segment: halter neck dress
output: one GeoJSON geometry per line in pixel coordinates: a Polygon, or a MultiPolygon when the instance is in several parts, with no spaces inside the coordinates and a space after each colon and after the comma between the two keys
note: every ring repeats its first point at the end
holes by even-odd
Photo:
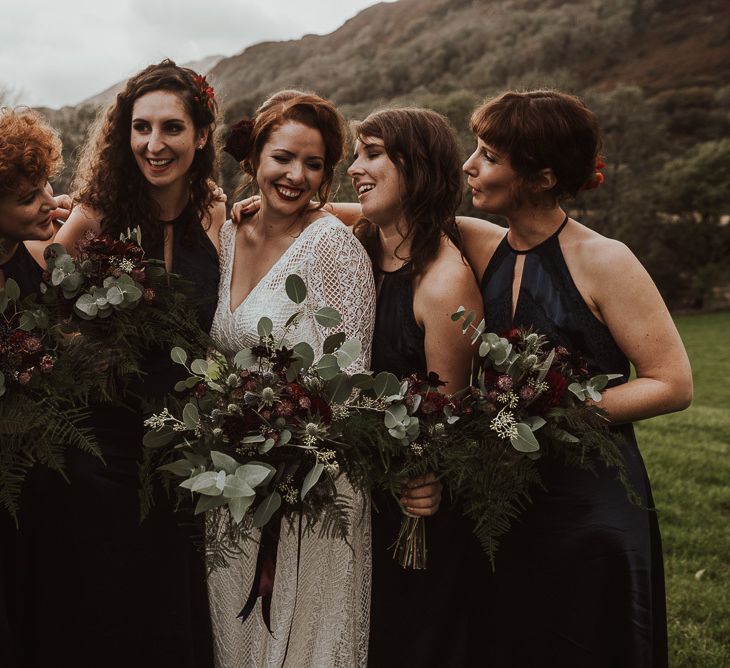
{"type": "MultiPolygon", "coordinates": [[[[105,462],[74,449],[68,449],[66,467],[70,486],[56,476],[36,499],[34,532],[36,544],[30,546],[24,576],[28,601],[25,623],[27,643],[19,649],[20,665],[70,668],[174,666],[178,668],[213,668],[213,654],[203,560],[192,540],[200,530],[192,516],[175,512],[166,494],[157,494],[152,512],[140,523],[139,470],[147,407],[134,397],[143,384],[146,396],[161,401],[179,379],[179,370],[171,361],[167,350],[150,349],[144,364],[145,378],[131,380],[122,404],[93,404],[90,422],[105,462]]],[[[190,205],[171,223],[173,230],[173,271],[194,284],[198,322],[205,331],[210,327],[216,303],[219,271],[217,252],[190,205]],[[184,236],[189,226],[194,226],[190,242],[184,236]]],[[[147,258],[164,259],[163,242],[144,244],[147,258]]]]}
{"type": "MultiPolygon", "coordinates": [[[[534,489],[530,504],[500,545],[485,607],[489,613],[484,622],[484,665],[491,668],[551,666],[626,668],[667,666],[666,614],[661,541],[648,478],[631,423],[615,427],[626,439],[625,455],[630,481],[643,500],[644,508],[631,503],[615,472],[595,461],[596,474],[567,466],[545,455],[539,463],[544,489],[534,489]]],[[[631,366],[606,326],[593,315],[574,283],[562,253],[559,236],[567,221],[548,239],[528,251],[513,250],[505,235],[490,261],[481,281],[487,330],[505,334],[512,327],[532,327],[547,336],[552,345],[561,345],[585,358],[591,373],[621,373],[615,384],[627,382],[631,366]],[[512,300],[515,265],[519,255],[524,255],[524,265],[514,317],[512,300]]]]}
{"type": "MultiPolygon", "coordinates": [[[[476,647],[472,626],[479,618],[473,610],[476,601],[474,583],[481,579],[474,576],[475,565],[480,563],[480,549],[469,524],[449,500],[448,491],[444,490],[441,505],[436,514],[425,519],[428,555],[426,570],[406,570],[393,558],[391,547],[397,536],[403,517],[399,504],[389,493],[373,491],[372,533],[373,537],[373,581],[370,629],[369,665],[375,668],[401,668],[406,665],[424,668],[458,668],[480,664],[480,647],[476,647]]],[[[413,309],[413,274],[408,263],[395,272],[383,272],[377,300],[372,362],[373,373],[388,371],[401,378],[419,372],[426,373],[425,333],[416,320],[413,309]]]]}

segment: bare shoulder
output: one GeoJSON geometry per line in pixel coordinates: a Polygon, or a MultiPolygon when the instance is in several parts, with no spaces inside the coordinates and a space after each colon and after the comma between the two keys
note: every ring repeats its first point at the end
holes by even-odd
{"type": "Polygon", "coordinates": [[[603,278],[607,272],[615,276],[619,280],[618,274],[628,270],[638,270],[643,268],[631,250],[623,243],[617,240],[609,238],[575,221],[573,225],[566,229],[560,240],[564,255],[570,270],[574,268],[582,273],[589,270],[592,275],[603,278]]]}
{"type": "Polygon", "coordinates": [[[495,250],[507,232],[506,228],[500,226],[485,220],[478,218],[458,216],[457,222],[465,255],[476,277],[480,280],[495,250]]]}
{"type": "Polygon", "coordinates": [[[469,264],[459,250],[451,241],[444,237],[441,241],[439,252],[435,260],[429,265],[416,285],[417,299],[425,305],[434,304],[452,301],[454,297],[478,289],[474,275],[469,264]]]}
{"type": "Polygon", "coordinates": [[[222,227],[226,220],[226,212],[225,203],[220,201],[214,201],[209,208],[205,220],[201,222],[208,236],[218,252],[220,252],[220,235],[222,227]]]}

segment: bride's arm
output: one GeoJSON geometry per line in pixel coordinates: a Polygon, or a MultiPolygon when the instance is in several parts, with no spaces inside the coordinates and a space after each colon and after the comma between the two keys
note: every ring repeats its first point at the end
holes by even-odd
{"type": "Polygon", "coordinates": [[[342,317],[342,324],[336,328],[319,328],[322,341],[329,335],[341,330],[350,338],[357,338],[362,344],[362,354],[347,370],[351,373],[369,369],[375,313],[375,289],[371,265],[366,253],[351,231],[342,225],[332,225],[323,230],[314,243],[310,278],[316,303],[320,306],[328,306],[338,311],[342,317]]]}

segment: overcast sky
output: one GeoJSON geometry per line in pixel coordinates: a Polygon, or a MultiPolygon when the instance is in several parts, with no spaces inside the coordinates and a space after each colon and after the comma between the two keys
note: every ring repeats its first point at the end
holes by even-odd
{"type": "Polygon", "coordinates": [[[261,41],[295,39],[309,33],[327,34],[377,0],[142,0],[3,0],[0,29],[0,87],[11,88],[18,104],[55,107],[77,103],[126,78],[148,64],[169,56],[181,64],[216,54],[227,56],[238,53],[248,46],[261,41]]]}

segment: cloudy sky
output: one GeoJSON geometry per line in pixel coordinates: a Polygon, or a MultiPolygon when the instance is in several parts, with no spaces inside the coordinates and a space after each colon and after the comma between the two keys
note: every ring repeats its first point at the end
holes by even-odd
{"type": "Polygon", "coordinates": [[[0,88],[12,91],[15,103],[54,107],[77,103],[124,79],[151,62],[170,57],[180,63],[194,61],[213,54],[232,55],[259,41],[293,39],[309,33],[327,34],[376,0],[110,0],[3,0],[0,29],[0,88]]]}

